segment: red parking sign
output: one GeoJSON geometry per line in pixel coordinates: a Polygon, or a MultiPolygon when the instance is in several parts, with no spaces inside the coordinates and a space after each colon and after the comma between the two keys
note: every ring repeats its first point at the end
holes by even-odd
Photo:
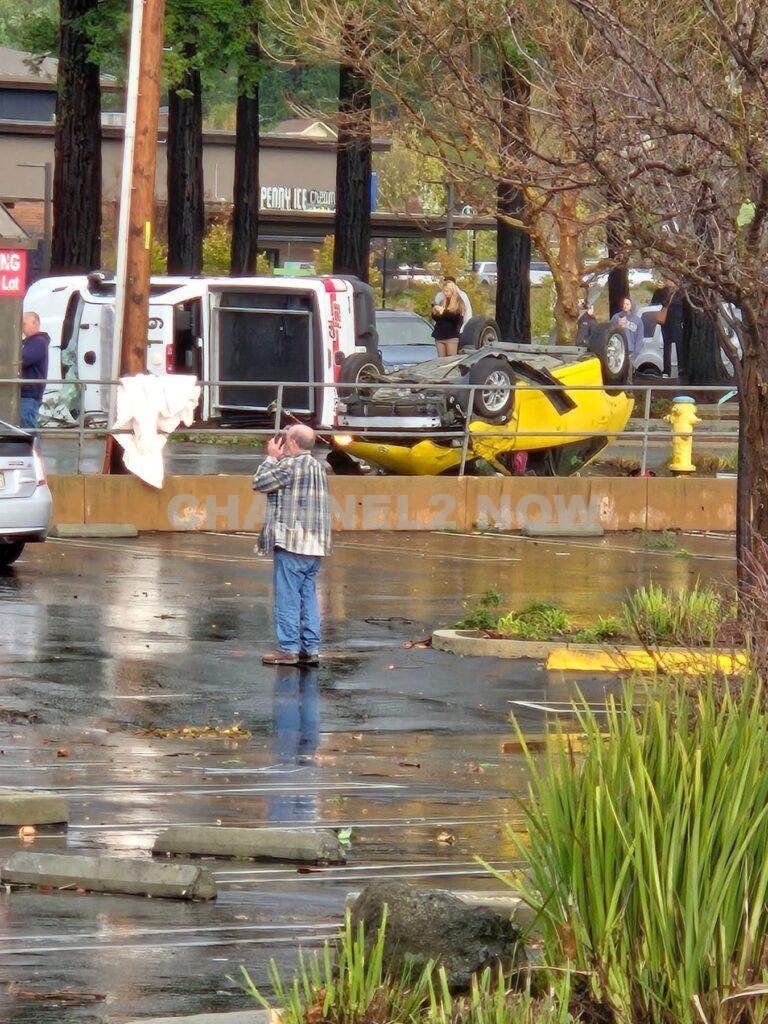
{"type": "Polygon", "coordinates": [[[25,250],[0,250],[0,296],[23,298],[26,288],[27,254],[25,250]]]}

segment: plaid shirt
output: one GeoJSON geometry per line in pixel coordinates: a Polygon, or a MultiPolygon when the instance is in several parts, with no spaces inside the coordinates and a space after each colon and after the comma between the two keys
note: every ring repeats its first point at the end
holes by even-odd
{"type": "Polygon", "coordinates": [[[277,547],[298,554],[312,556],[326,556],[331,551],[331,525],[325,468],[308,452],[299,455],[280,458],[267,457],[254,474],[253,489],[267,494],[267,514],[257,550],[262,554],[270,554],[277,547]]]}

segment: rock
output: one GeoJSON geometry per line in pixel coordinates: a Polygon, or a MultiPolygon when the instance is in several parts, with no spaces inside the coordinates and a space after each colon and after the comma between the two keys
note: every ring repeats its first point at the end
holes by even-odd
{"type": "Polygon", "coordinates": [[[431,960],[445,968],[451,992],[467,991],[474,975],[485,967],[500,964],[507,971],[525,962],[525,951],[521,939],[522,931],[508,915],[489,908],[467,906],[461,899],[446,890],[422,888],[395,881],[374,882],[364,889],[352,907],[353,926],[363,923],[367,947],[375,941],[385,903],[388,908],[387,926],[384,949],[384,969],[396,973],[409,963],[419,972],[431,960]]]}

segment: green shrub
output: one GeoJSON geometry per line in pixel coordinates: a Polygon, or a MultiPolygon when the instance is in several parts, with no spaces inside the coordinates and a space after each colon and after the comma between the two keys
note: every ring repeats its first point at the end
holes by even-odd
{"type": "MultiPolygon", "coordinates": [[[[211,275],[229,276],[231,268],[231,251],[232,233],[231,226],[226,223],[212,223],[209,228],[203,240],[203,273],[211,275]]],[[[256,275],[271,275],[273,270],[265,253],[258,253],[256,275]]]]}
{"type": "Polygon", "coordinates": [[[475,629],[495,629],[498,621],[499,609],[503,599],[501,593],[494,589],[489,589],[473,601],[465,602],[464,606],[467,613],[464,619],[456,623],[456,628],[475,629]]]}
{"type": "Polygon", "coordinates": [[[531,327],[531,335],[533,339],[543,344],[548,344],[554,323],[554,310],[556,295],[551,278],[547,278],[541,285],[531,286],[530,305],[531,327]]]}
{"type": "Polygon", "coordinates": [[[639,588],[624,601],[622,612],[623,620],[628,630],[637,635],[641,642],[648,644],[671,644],[683,646],[699,646],[712,644],[723,624],[732,621],[735,616],[735,603],[713,588],[697,581],[692,588],[681,591],[666,591],[652,583],[647,587],[639,588]]]}
{"type": "Polygon", "coordinates": [[[567,614],[555,605],[543,602],[537,602],[529,605],[519,611],[512,612],[498,619],[497,627],[500,632],[521,640],[547,640],[567,635],[571,630],[571,623],[567,614]]]}
{"type": "Polygon", "coordinates": [[[577,759],[561,730],[559,744],[548,746],[546,754],[526,752],[532,780],[525,810],[528,826],[527,842],[518,846],[529,867],[523,882],[525,899],[538,914],[547,965],[585,973],[590,998],[603,1012],[587,1019],[644,1024],[742,1024],[766,1021],[766,1000],[741,994],[733,1003],[721,1000],[766,977],[768,867],[768,717],[762,709],[760,685],[748,677],[741,692],[732,692],[711,680],[703,680],[695,694],[669,684],[645,701],[637,714],[632,685],[627,685],[618,701],[608,697],[607,714],[594,714],[585,703],[576,708],[577,728],[586,737],[577,759]]]}
{"type": "Polygon", "coordinates": [[[605,617],[599,616],[593,625],[583,628],[572,634],[571,640],[577,643],[596,644],[626,637],[626,627],[619,618],[612,616],[605,617]]]}

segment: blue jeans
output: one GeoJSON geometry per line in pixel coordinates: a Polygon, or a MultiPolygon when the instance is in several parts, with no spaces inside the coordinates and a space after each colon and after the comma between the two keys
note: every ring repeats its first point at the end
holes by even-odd
{"type": "Polygon", "coordinates": [[[40,403],[37,399],[30,397],[20,397],[20,413],[21,427],[25,429],[33,429],[37,428],[40,403]]]}
{"type": "Polygon", "coordinates": [[[321,557],[296,554],[276,547],[273,554],[274,614],[277,645],[282,652],[317,654],[321,641],[321,626],[316,591],[316,579],[321,563],[321,557]]]}

